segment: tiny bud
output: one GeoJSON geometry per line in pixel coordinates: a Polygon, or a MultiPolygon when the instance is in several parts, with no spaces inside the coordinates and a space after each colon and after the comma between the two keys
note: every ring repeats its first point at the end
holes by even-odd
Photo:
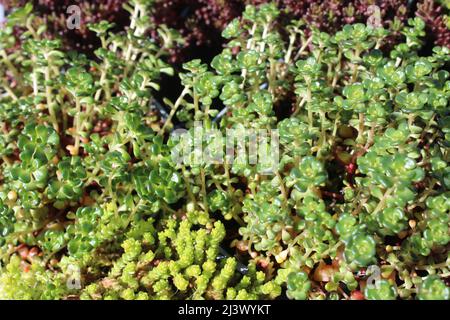
{"type": "Polygon", "coordinates": [[[18,252],[22,259],[26,259],[28,257],[29,251],[28,247],[25,246],[20,248],[19,247],[18,252]]]}
{"type": "Polygon", "coordinates": [[[352,292],[351,295],[350,299],[353,300],[364,300],[365,298],[362,292],[358,290],[356,290],[352,292]]]}
{"type": "Polygon", "coordinates": [[[269,266],[269,262],[267,260],[263,259],[258,262],[261,267],[261,268],[265,269],[266,268],[269,266]]]}
{"type": "Polygon", "coordinates": [[[239,241],[236,243],[236,247],[239,251],[244,252],[248,250],[248,246],[245,241],[239,241]]]}
{"type": "Polygon", "coordinates": [[[275,256],[276,261],[280,264],[284,262],[287,259],[288,251],[289,250],[285,250],[279,253],[279,254],[275,256]]]}
{"type": "Polygon", "coordinates": [[[55,267],[58,263],[59,262],[58,259],[54,258],[52,258],[49,262],[51,266],[55,267]]]}
{"type": "Polygon", "coordinates": [[[30,266],[31,268],[30,264],[23,261],[21,263],[21,268],[22,268],[25,273],[26,271],[26,273],[30,271],[30,266]]]}
{"type": "Polygon", "coordinates": [[[192,213],[190,212],[194,212],[195,208],[195,206],[193,202],[189,202],[186,207],[187,212],[192,213]]]}
{"type": "Polygon", "coordinates": [[[9,191],[7,195],[8,199],[8,200],[12,201],[16,201],[17,199],[17,192],[13,190],[9,191]]]}
{"type": "Polygon", "coordinates": [[[31,258],[38,255],[39,253],[39,249],[37,247],[33,247],[29,252],[28,257],[31,258]]]}
{"type": "Polygon", "coordinates": [[[414,220],[409,220],[409,227],[410,225],[411,229],[414,229],[416,226],[417,222],[414,220]]]}
{"type": "Polygon", "coordinates": [[[336,269],[331,265],[327,265],[324,263],[320,263],[318,267],[316,269],[313,276],[315,281],[326,282],[328,282],[332,280],[333,276],[336,272],[336,269]]]}
{"type": "Polygon", "coordinates": [[[66,146],[66,148],[72,156],[74,156],[78,154],[78,150],[76,150],[75,146],[71,145],[67,145],[69,146],[66,146]]]}
{"type": "Polygon", "coordinates": [[[15,215],[17,220],[20,220],[25,218],[25,213],[24,209],[20,208],[16,213],[15,215]]]}

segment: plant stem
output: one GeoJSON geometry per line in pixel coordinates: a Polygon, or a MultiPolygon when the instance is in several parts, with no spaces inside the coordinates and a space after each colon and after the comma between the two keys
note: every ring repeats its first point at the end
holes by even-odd
{"type": "Polygon", "coordinates": [[[181,166],[183,177],[188,195],[194,205],[194,207],[197,207],[197,204],[195,196],[193,195],[189,180],[188,179],[186,175],[186,169],[184,165],[181,166]]]}
{"type": "Polygon", "coordinates": [[[201,186],[203,202],[205,212],[208,213],[209,210],[208,209],[207,199],[206,188],[206,181],[204,168],[203,167],[200,171],[201,177],[201,186]]]}
{"type": "Polygon", "coordinates": [[[338,64],[334,73],[334,75],[331,86],[333,87],[331,88],[335,88],[337,84],[337,82],[339,78],[342,62],[342,51],[343,50],[339,49],[337,60],[338,60],[338,64]]]}
{"type": "Polygon", "coordinates": [[[311,42],[312,40],[312,36],[310,36],[305,42],[299,50],[293,60],[293,61],[297,61],[298,60],[300,56],[311,42]]]}
{"type": "Polygon", "coordinates": [[[366,150],[373,144],[375,135],[375,131],[376,125],[375,123],[371,123],[371,127],[369,133],[368,139],[366,144],[365,147],[366,150]]]}
{"type": "Polygon", "coordinates": [[[20,78],[20,74],[16,68],[12,63],[8,57],[6,52],[4,49],[0,51],[0,53],[3,59],[3,61],[12,73],[16,81],[19,81],[21,77],[20,78]]]}
{"type": "Polygon", "coordinates": [[[187,87],[185,87],[181,94],[178,98],[171,110],[169,115],[163,126],[158,133],[158,135],[162,135],[164,132],[167,126],[171,123],[172,119],[176,112],[178,108],[181,104],[183,101],[184,96],[189,92],[189,88],[187,87]]]}
{"type": "Polygon", "coordinates": [[[372,215],[376,216],[375,215],[384,208],[385,203],[387,199],[391,194],[394,190],[394,187],[392,187],[386,190],[386,191],[380,200],[380,201],[375,209],[372,214],[372,215]]]}
{"type": "Polygon", "coordinates": [[[76,113],[74,118],[75,132],[75,140],[74,155],[78,155],[79,151],[80,144],[81,118],[81,105],[80,101],[78,97],[75,98],[76,104],[76,113]]]}
{"type": "Polygon", "coordinates": [[[45,86],[46,94],[47,106],[49,113],[51,122],[52,122],[54,128],[58,133],[59,131],[59,127],[52,99],[52,95],[51,88],[47,83],[51,81],[50,76],[50,70],[47,66],[47,68],[45,68],[45,75],[44,73],[45,79],[45,86]]]}
{"type": "Polygon", "coordinates": [[[18,99],[17,97],[11,88],[10,88],[5,79],[2,79],[2,81],[3,87],[7,94],[15,101],[19,100],[18,99]]]}
{"type": "Polygon", "coordinates": [[[286,210],[288,209],[288,194],[281,175],[277,169],[275,172],[280,184],[281,193],[282,193],[284,199],[283,202],[284,205],[286,210]]]}
{"type": "Polygon", "coordinates": [[[365,120],[365,116],[363,112],[359,113],[359,122],[358,143],[359,141],[362,145],[364,141],[364,134],[365,120]]]}

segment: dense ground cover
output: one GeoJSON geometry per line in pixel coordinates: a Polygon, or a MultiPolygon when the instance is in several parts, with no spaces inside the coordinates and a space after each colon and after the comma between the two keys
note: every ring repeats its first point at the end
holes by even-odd
{"type": "MultiPolygon", "coordinates": [[[[353,19],[340,17],[313,24],[312,5],[294,10],[294,3],[289,1],[249,5],[238,11],[226,27],[217,26],[224,40],[210,39],[225,45],[217,55],[173,66],[170,62],[190,37],[157,22],[161,3],[147,0],[132,0],[123,7],[130,25],[125,30],[105,20],[85,25],[85,32],[98,37],[88,55],[74,51],[67,39],[55,37],[54,26],[29,4],[12,12],[0,33],[0,128],[0,246],[0,298],[16,299],[450,299],[449,247],[450,173],[449,165],[450,121],[449,107],[450,85],[448,68],[450,49],[429,36],[427,18],[404,15],[396,25],[381,11],[381,26],[344,10],[353,19]],[[173,154],[198,141],[206,147],[212,142],[196,132],[197,125],[225,134],[229,129],[279,132],[279,154],[265,163],[248,161],[216,162],[207,159],[175,161],[173,154]],[[192,139],[179,140],[171,133],[183,127],[192,139]],[[275,168],[267,174],[260,173],[265,167],[275,168]]],[[[385,1],[380,9],[398,4],[394,1],[385,1]]],[[[211,152],[227,151],[221,143],[211,152]]],[[[245,135],[245,148],[250,149],[250,138],[245,135]]]]}

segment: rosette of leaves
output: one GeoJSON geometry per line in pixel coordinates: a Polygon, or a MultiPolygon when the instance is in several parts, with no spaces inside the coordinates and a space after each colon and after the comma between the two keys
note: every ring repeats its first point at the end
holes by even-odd
{"type": "Polygon", "coordinates": [[[5,238],[10,234],[14,232],[15,228],[14,229],[14,224],[16,220],[14,213],[14,211],[6,205],[0,199],[0,228],[2,239],[0,242],[1,245],[4,245],[5,241],[5,238]]]}
{"type": "Polygon", "coordinates": [[[12,205],[22,212],[20,221],[25,225],[31,224],[33,229],[45,221],[48,211],[44,202],[44,192],[53,171],[53,161],[58,149],[60,140],[53,128],[45,125],[36,125],[30,124],[24,128],[19,138],[17,144],[20,152],[19,157],[21,162],[12,164],[7,168],[8,175],[7,180],[8,189],[15,194],[17,202],[12,205]],[[21,206],[20,210],[17,206],[21,206]]]}
{"type": "Polygon", "coordinates": [[[59,162],[57,168],[57,173],[58,180],[51,183],[48,192],[50,198],[52,196],[59,200],[77,201],[82,195],[83,188],[85,180],[87,176],[86,171],[80,158],[80,157],[70,157],[65,158],[59,162]]]}
{"type": "Polygon", "coordinates": [[[263,182],[260,186],[260,190],[256,194],[247,196],[244,200],[242,210],[247,214],[244,218],[246,225],[240,228],[239,231],[242,236],[244,241],[248,241],[250,248],[253,244],[256,251],[266,251],[274,255],[282,251],[283,245],[289,243],[291,239],[290,231],[293,227],[294,221],[284,202],[286,201],[281,193],[277,180],[263,182]]]}
{"type": "Polygon", "coordinates": [[[173,204],[178,200],[184,196],[184,183],[179,172],[177,172],[169,161],[165,159],[158,163],[158,166],[153,168],[148,167],[139,168],[133,175],[133,179],[139,196],[153,203],[162,200],[169,204],[173,204]]]}
{"type": "Polygon", "coordinates": [[[144,18],[152,11],[146,2],[132,1],[131,27],[124,33],[114,34],[108,22],[90,26],[102,42],[95,62],[81,55],[65,53],[58,41],[46,39],[29,7],[15,12],[12,21],[30,30],[19,34],[24,41],[24,50],[12,53],[14,33],[0,34],[7,50],[0,61],[4,85],[1,90],[1,134],[11,150],[1,159],[0,226],[6,235],[0,248],[2,297],[52,299],[72,296],[88,299],[273,299],[285,292],[290,299],[345,299],[357,297],[371,299],[448,299],[448,185],[448,72],[444,69],[449,57],[448,48],[438,47],[428,54],[420,51],[425,28],[423,20],[413,18],[402,31],[406,40],[388,53],[381,52],[388,31],[361,24],[348,25],[333,35],[314,30],[310,35],[301,24],[292,22],[286,30],[279,29],[279,11],[276,5],[248,6],[241,19],[234,20],[223,33],[230,43],[209,66],[198,59],[186,64],[181,76],[183,91],[173,103],[166,99],[170,115],[163,125],[152,109],[152,97],[160,75],[173,70],[162,60],[170,46],[171,36],[162,48],[145,36],[153,28],[144,18]],[[176,163],[169,158],[179,145],[167,136],[176,117],[193,137],[193,142],[210,142],[196,134],[195,121],[203,121],[204,127],[224,133],[248,123],[252,130],[280,129],[280,160],[270,174],[261,174],[257,163],[222,162],[176,163]],[[83,285],[81,290],[62,289],[72,265],[78,266],[83,285]],[[372,288],[368,283],[378,266],[381,275],[372,288]],[[235,257],[222,250],[229,242],[237,250],[235,257]],[[18,116],[17,106],[28,111],[18,116]],[[223,102],[226,108],[216,119],[223,102]]]}

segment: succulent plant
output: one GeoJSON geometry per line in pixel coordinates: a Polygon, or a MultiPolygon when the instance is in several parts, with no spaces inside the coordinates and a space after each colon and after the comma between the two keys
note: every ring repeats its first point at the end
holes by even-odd
{"type": "Polygon", "coordinates": [[[164,106],[157,105],[156,93],[163,85],[162,76],[173,76],[176,70],[167,61],[180,39],[175,31],[152,23],[156,3],[149,0],[131,0],[125,7],[130,13],[130,25],[125,31],[115,32],[112,22],[102,21],[87,26],[101,41],[94,58],[68,50],[62,41],[52,38],[30,4],[9,14],[5,28],[0,29],[0,107],[0,298],[11,299],[233,299],[411,299],[449,299],[449,246],[450,174],[448,167],[450,139],[448,102],[450,97],[449,48],[436,46],[430,53],[422,51],[427,23],[415,16],[400,31],[405,41],[392,45],[392,29],[360,23],[348,24],[333,33],[304,25],[281,10],[277,2],[248,7],[221,32],[227,44],[209,63],[198,58],[184,63],[178,75],[181,87],[178,98],[163,97],[164,106]],[[225,141],[230,131],[240,150],[231,161],[225,141]],[[267,132],[278,133],[276,149],[267,143],[267,132]],[[252,153],[255,140],[260,147],[256,159],[252,153]],[[180,162],[173,155],[189,149],[180,162]]]}

